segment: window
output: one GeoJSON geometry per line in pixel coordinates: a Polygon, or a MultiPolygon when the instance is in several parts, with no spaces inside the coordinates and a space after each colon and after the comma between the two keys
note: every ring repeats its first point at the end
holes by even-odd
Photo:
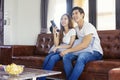
{"type": "Polygon", "coordinates": [[[50,20],[54,20],[58,28],[60,28],[60,19],[62,15],[66,13],[66,0],[49,0],[48,11],[48,18],[47,22],[48,30],[48,34],[50,32],[49,29],[51,25],[50,20]]]}
{"type": "Polygon", "coordinates": [[[108,30],[115,29],[115,21],[116,23],[115,14],[115,0],[97,0],[97,29],[100,30],[108,30]]]}
{"type": "Polygon", "coordinates": [[[85,13],[85,19],[84,17],[85,21],[89,22],[88,21],[89,19],[88,14],[88,10],[89,12],[88,7],[88,0],[73,0],[73,7],[78,6],[83,8],[85,13]]]}

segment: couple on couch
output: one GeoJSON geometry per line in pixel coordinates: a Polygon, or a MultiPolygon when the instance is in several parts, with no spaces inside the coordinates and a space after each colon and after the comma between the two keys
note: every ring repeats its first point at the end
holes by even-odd
{"type": "MultiPolygon", "coordinates": [[[[54,44],[52,48],[50,50],[48,56],[46,56],[46,57],[43,64],[43,69],[48,70],[52,70],[57,62],[60,60],[64,61],[63,62],[64,68],[66,75],[66,80],[78,80],[79,77],[84,69],[85,64],[91,61],[98,60],[102,59],[103,53],[103,51],[100,44],[100,40],[96,30],[94,26],[91,24],[84,21],[84,18],[85,14],[83,9],[79,7],[74,7],[72,10],[72,18],[71,20],[71,18],[68,14],[64,14],[61,18],[60,23],[61,28],[60,32],[57,32],[57,28],[55,26],[53,29],[54,40],[54,44]],[[75,21],[78,25],[74,28],[73,29],[72,19],[75,21]],[[77,60],[73,68],[72,61],[77,60]],[[76,35],[77,37],[79,39],[76,39],[76,35]]],[[[43,77],[41,78],[36,79],[38,80],[44,80],[47,78],[43,77]]]]}

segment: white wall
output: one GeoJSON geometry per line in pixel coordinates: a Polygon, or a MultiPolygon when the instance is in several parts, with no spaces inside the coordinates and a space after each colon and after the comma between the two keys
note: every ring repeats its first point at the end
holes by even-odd
{"type": "Polygon", "coordinates": [[[7,21],[7,23],[4,28],[4,44],[7,45],[35,45],[36,43],[37,36],[40,32],[40,0],[5,0],[4,11],[5,16],[4,14],[4,16],[7,21]]]}

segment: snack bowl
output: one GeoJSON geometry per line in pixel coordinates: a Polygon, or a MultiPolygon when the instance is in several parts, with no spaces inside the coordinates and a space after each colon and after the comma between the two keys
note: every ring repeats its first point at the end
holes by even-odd
{"type": "Polygon", "coordinates": [[[4,67],[1,63],[0,66],[0,71],[4,71],[4,67]]]}
{"type": "Polygon", "coordinates": [[[11,76],[17,76],[22,73],[24,69],[24,65],[16,65],[15,63],[11,63],[13,64],[7,65],[4,67],[5,72],[11,76]]]}

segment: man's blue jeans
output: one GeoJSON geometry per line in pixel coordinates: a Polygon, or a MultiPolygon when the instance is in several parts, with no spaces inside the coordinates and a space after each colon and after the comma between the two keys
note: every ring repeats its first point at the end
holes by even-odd
{"type": "Polygon", "coordinates": [[[99,52],[95,51],[93,53],[87,52],[80,53],[78,56],[71,53],[69,53],[64,56],[63,56],[64,70],[65,68],[66,78],[68,80],[78,80],[78,79],[82,72],[84,68],[85,64],[91,61],[98,60],[102,59],[102,56],[99,52]],[[76,63],[73,68],[72,61],[75,60],[76,60],[76,63]]]}
{"type": "MultiPolygon", "coordinates": [[[[59,52],[53,53],[55,52],[52,52],[48,54],[45,59],[43,65],[43,69],[46,70],[52,70],[57,62],[63,58],[59,55],[59,52]]],[[[42,78],[37,78],[37,80],[46,80],[46,77],[40,77],[42,78]]]]}

